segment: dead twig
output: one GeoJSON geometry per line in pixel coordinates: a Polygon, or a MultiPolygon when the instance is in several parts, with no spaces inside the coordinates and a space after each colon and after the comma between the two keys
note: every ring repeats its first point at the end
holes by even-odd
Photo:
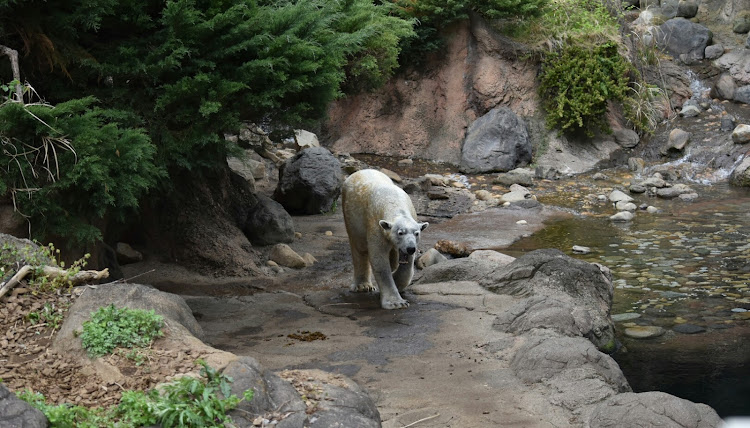
{"type": "Polygon", "coordinates": [[[416,421],[402,427],[403,428],[408,428],[420,423],[423,422],[433,419],[440,416],[440,414],[439,413],[432,416],[426,417],[422,419],[416,421]]]}

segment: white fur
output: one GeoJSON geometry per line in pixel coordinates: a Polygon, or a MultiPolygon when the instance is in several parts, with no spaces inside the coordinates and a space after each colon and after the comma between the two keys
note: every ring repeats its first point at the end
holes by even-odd
{"type": "Polygon", "coordinates": [[[384,174],[374,170],[361,170],[351,175],[343,184],[342,195],[343,213],[352,253],[354,276],[353,291],[367,292],[375,290],[370,277],[374,275],[380,294],[381,306],[386,309],[394,309],[408,307],[408,302],[398,293],[411,283],[415,256],[421,233],[429,224],[416,222],[416,213],[410,197],[384,174]]]}

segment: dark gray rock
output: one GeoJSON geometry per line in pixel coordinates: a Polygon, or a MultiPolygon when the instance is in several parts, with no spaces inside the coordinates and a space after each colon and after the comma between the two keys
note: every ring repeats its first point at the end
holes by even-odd
{"type": "Polygon", "coordinates": [[[699,326],[685,323],[686,324],[679,324],[673,327],[672,330],[679,333],[686,334],[693,334],[705,332],[707,330],[703,327],[699,326]]]}
{"type": "Polygon", "coordinates": [[[374,428],[380,427],[380,415],[374,403],[364,390],[350,380],[340,375],[332,375],[317,371],[302,371],[295,374],[297,383],[303,383],[310,386],[309,391],[314,391],[321,400],[315,411],[308,414],[308,409],[297,390],[288,382],[274,373],[263,369],[252,357],[243,357],[229,364],[223,373],[233,379],[232,393],[240,397],[248,388],[254,391],[254,398],[248,402],[243,402],[234,410],[229,413],[236,425],[241,428],[253,427],[253,421],[259,416],[271,419],[273,414],[285,415],[275,426],[282,428],[295,428],[310,427],[325,428],[329,427],[374,428]],[[327,378],[333,378],[336,384],[320,381],[327,378]]]}
{"type": "Polygon", "coordinates": [[[736,125],[735,117],[729,114],[726,114],[721,116],[721,123],[720,128],[722,132],[727,132],[735,130],[736,125]]]}
{"type": "Polygon", "coordinates": [[[721,426],[722,422],[717,413],[710,407],[704,404],[695,403],[661,392],[646,392],[642,393],[625,393],[614,396],[595,407],[588,420],[586,425],[592,428],[625,428],[648,427],[679,428],[689,427],[700,428],[709,428],[721,426]]]}
{"type": "Polygon", "coordinates": [[[699,6],[699,2],[696,0],[684,0],[679,2],[677,8],[677,17],[691,18],[695,17],[698,11],[699,6]]]}
{"type": "Polygon", "coordinates": [[[640,137],[634,130],[625,128],[621,128],[613,130],[613,135],[617,144],[624,148],[632,148],[638,145],[640,141],[640,137]]]}
{"type": "Polygon", "coordinates": [[[735,168],[730,175],[729,182],[733,185],[743,187],[750,187],[750,157],[746,157],[735,168]]]}
{"type": "Polygon", "coordinates": [[[672,199],[684,194],[694,193],[694,190],[688,186],[684,184],[678,184],[674,186],[662,188],[657,190],[656,195],[659,197],[666,199],[672,199]]]}
{"type": "Polygon", "coordinates": [[[736,14],[732,23],[732,29],[735,33],[744,34],[748,33],[750,30],[750,11],[741,11],[736,14]]]}
{"type": "Polygon", "coordinates": [[[531,162],[532,149],[526,123],[511,110],[506,107],[500,107],[492,110],[472,123],[468,130],[461,152],[460,171],[467,173],[480,173],[508,171],[531,162]]]}
{"type": "Polygon", "coordinates": [[[7,428],[45,428],[49,425],[47,419],[42,412],[34,408],[24,401],[18,398],[2,384],[0,382],[0,427],[7,428]]]}
{"type": "Polygon", "coordinates": [[[628,169],[633,172],[637,174],[638,174],[642,173],[645,167],[645,161],[641,158],[634,157],[630,157],[629,159],[628,157],[628,169]]]}
{"type": "Polygon", "coordinates": [[[322,147],[315,147],[305,149],[286,161],[279,170],[279,182],[274,194],[274,199],[281,203],[290,214],[318,214],[330,211],[341,194],[342,178],[340,162],[328,150],[322,147]]]}
{"type": "Polygon", "coordinates": [[[690,60],[699,60],[704,58],[706,47],[711,43],[713,35],[711,31],[705,26],[692,22],[684,18],[674,18],[667,21],[659,27],[660,30],[655,38],[659,47],[663,48],[669,53],[677,58],[684,54],[690,60]]]}
{"type": "Polygon", "coordinates": [[[222,372],[233,379],[231,386],[232,394],[242,398],[244,391],[252,389],[254,393],[253,399],[249,401],[244,401],[239,404],[238,408],[228,413],[239,427],[252,427],[255,417],[276,412],[284,414],[291,413],[288,417],[282,420],[277,426],[284,427],[302,427],[306,420],[305,410],[306,406],[295,389],[290,383],[283,380],[277,375],[261,367],[255,359],[245,356],[231,363],[222,372]]]}
{"type": "Polygon", "coordinates": [[[725,50],[723,46],[719,44],[715,44],[706,47],[704,55],[706,59],[712,60],[718,58],[723,54],[725,50]]]}
{"type": "Polygon", "coordinates": [[[660,7],[662,16],[666,19],[670,19],[678,16],[679,6],[680,0],[660,0],[660,7]]]}
{"type": "Polygon", "coordinates": [[[737,88],[734,94],[734,100],[746,104],[750,104],[750,85],[745,85],[737,88]]]}
{"type": "Polygon", "coordinates": [[[530,187],[534,185],[533,180],[535,173],[529,169],[517,168],[505,173],[498,173],[493,179],[493,184],[498,184],[506,186],[517,184],[530,187]]]}
{"type": "Polygon", "coordinates": [[[266,196],[258,194],[258,202],[256,206],[251,209],[246,222],[243,227],[243,231],[252,244],[257,245],[273,245],[279,243],[289,243],[293,241],[294,237],[294,227],[293,220],[289,214],[281,204],[266,196]]]}

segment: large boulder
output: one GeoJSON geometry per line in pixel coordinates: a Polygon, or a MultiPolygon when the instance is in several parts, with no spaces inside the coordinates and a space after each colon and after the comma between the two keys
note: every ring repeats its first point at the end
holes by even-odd
{"type": "Polygon", "coordinates": [[[420,278],[415,283],[434,283],[452,281],[475,281],[485,288],[496,293],[527,297],[515,305],[513,309],[498,317],[494,327],[503,332],[521,333],[534,330],[545,329],[562,334],[585,337],[604,352],[613,352],[615,344],[614,325],[609,316],[614,291],[609,270],[601,265],[588,263],[568,256],[558,250],[544,249],[531,252],[508,263],[499,263],[479,258],[466,258],[450,260],[425,268],[420,278]]]}
{"type": "Polygon", "coordinates": [[[655,37],[657,44],[676,58],[685,58],[690,61],[700,60],[704,58],[705,52],[705,48],[711,43],[713,36],[712,32],[705,26],[693,22],[681,17],[670,19],[659,27],[660,30],[655,37]]]}
{"type": "Polygon", "coordinates": [[[223,373],[234,380],[231,387],[234,395],[241,396],[245,390],[253,389],[254,398],[248,402],[244,401],[234,410],[229,413],[236,425],[243,428],[257,426],[258,418],[273,423],[279,428],[320,427],[380,428],[380,415],[373,401],[363,389],[346,377],[317,370],[286,370],[277,374],[264,369],[252,357],[243,357],[227,366],[223,373]]]}
{"type": "Polygon", "coordinates": [[[461,152],[460,171],[468,173],[481,173],[503,171],[509,171],[519,166],[524,166],[530,162],[532,149],[528,131],[525,122],[510,109],[506,107],[499,107],[492,110],[472,123],[469,128],[461,152]]]}
{"type": "MultiPolygon", "coordinates": [[[[605,398],[615,392],[623,393],[630,392],[631,388],[615,360],[611,357],[595,350],[590,342],[574,337],[533,335],[528,337],[513,357],[510,366],[518,377],[527,382],[532,383],[551,380],[559,376],[571,375],[571,372],[582,370],[590,372],[586,377],[594,378],[610,388],[607,395],[599,398],[605,398]]],[[[582,376],[579,372],[576,376],[582,376]]]]}
{"type": "Polygon", "coordinates": [[[536,300],[521,303],[505,323],[511,325],[515,322],[530,322],[522,317],[531,307],[546,308],[559,304],[566,309],[552,313],[545,308],[545,318],[540,325],[555,329],[554,324],[559,321],[563,325],[568,325],[568,329],[587,338],[601,350],[611,352],[615,345],[614,325],[610,318],[609,313],[614,292],[610,271],[602,265],[588,263],[568,256],[558,250],[550,249],[543,249],[531,252],[502,267],[491,272],[479,281],[480,285],[494,292],[519,296],[540,296],[550,298],[547,302],[536,300]]]}
{"type": "Polygon", "coordinates": [[[177,295],[160,291],[148,285],[134,284],[121,284],[113,283],[98,286],[94,289],[86,287],[71,307],[61,329],[55,337],[53,344],[53,349],[62,353],[83,355],[81,340],[77,332],[81,329],[84,322],[90,319],[92,313],[102,307],[113,303],[116,307],[126,307],[131,309],[152,310],[163,317],[170,331],[164,338],[171,342],[179,341],[188,336],[197,339],[203,339],[203,330],[194,317],[190,309],[182,298],[177,295]]]}
{"type": "Polygon", "coordinates": [[[257,194],[258,203],[250,213],[243,227],[243,231],[252,244],[257,245],[271,245],[279,243],[288,243],[294,241],[294,224],[292,218],[281,204],[266,196],[257,194]]]}
{"type": "Polygon", "coordinates": [[[732,100],[734,96],[737,86],[735,82],[733,77],[728,73],[723,73],[717,80],[714,88],[715,96],[721,99],[732,100]]]}
{"type": "Polygon", "coordinates": [[[750,84],[750,50],[746,49],[735,49],[726,53],[714,62],[715,65],[722,69],[726,70],[737,83],[738,81],[738,86],[741,86],[750,84]]]}
{"type": "Polygon", "coordinates": [[[331,210],[341,193],[342,180],[341,167],[339,162],[328,149],[321,147],[312,147],[301,151],[296,155],[285,162],[279,170],[279,182],[274,194],[274,199],[281,203],[288,212],[294,214],[319,214],[331,210]]]}
{"type": "Polygon", "coordinates": [[[24,401],[18,398],[0,382],[0,426],[10,428],[45,428],[49,425],[47,419],[42,412],[34,408],[24,401]]]}
{"type": "Polygon", "coordinates": [[[640,393],[625,393],[617,395],[598,405],[590,415],[587,426],[594,428],[620,427],[624,428],[647,427],[680,428],[688,427],[703,428],[717,427],[722,425],[721,419],[712,408],[704,404],[691,402],[662,392],[655,391],[640,393]]]}

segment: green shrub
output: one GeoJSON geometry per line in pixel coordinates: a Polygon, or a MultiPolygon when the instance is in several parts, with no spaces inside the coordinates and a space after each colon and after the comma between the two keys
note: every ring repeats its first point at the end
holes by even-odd
{"type": "Polygon", "coordinates": [[[153,310],[149,311],[115,307],[114,303],[100,308],[92,314],[91,319],[83,323],[83,330],[81,337],[83,346],[93,358],[111,353],[116,347],[123,347],[128,348],[149,346],[154,339],[163,336],[161,330],[163,326],[163,317],[155,314],[153,310]]]}
{"type": "Polygon", "coordinates": [[[26,390],[19,393],[19,397],[44,413],[52,428],[89,428],[116,427],[120,428],[148,426],[158,424],[164,427],[204,427],[223,426],[232,419],[226,414],[233,409],[243,400],[251,401],[253,397],[253,390],[247,390],[242,399],[231,393],[230,386],[232,379],[218,372],[199,359],[201,378],[183,377],[147,393],[129,390],[123,392],[119,405],[105,409],[101,408],[90,409],[80,406],[73,406],[68,404],[56,405],[47,404],[43,395],[26,390]]]}
{"type": "Polygon", "coordinates": [[[137,208],[139,200],[164,174],[164,170],[154,164],[156,149],[143,129],[134,127],[134,120],[124,111],[100,108],[93,96],[61,103],[55,106],[38,102],[23,103],[8,101],[0,105],[0,167],[4,172],[0,177],[0,190],[4,189],[11,195],[20,214],[31,219],[33,236],[39,238],[52,235],[68,238],[79,244],[101,239],[103,233],[94,225],[102,223],[102,219],[123,220],[137,208]]]}
{"type": "Polygon", "coordinates": [[[547,125],[551,128],[557,127],[563,132],[573,132],[582,131],[591,137],[596,130],[609,130],[605,118],[608,101],[621,101],[624,97],[627,89],[628,79],[626,74],[629,69],[628,63],[619,54],[615,43],[609,42],[600,46],[588,47],[572,43],[565,44],[560,51],[550,53],[543,59],[540,90],[547,117],[547,125]]]}

